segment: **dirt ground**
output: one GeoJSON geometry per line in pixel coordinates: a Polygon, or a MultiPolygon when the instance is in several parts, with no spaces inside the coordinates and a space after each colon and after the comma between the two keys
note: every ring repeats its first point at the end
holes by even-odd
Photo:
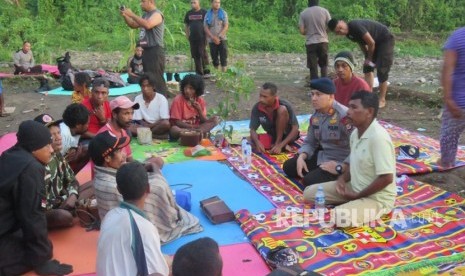
{"type": "MultiPolygon", "coordinates": [[[[413,131],[419,131],[438,140],[440,128],[440,93],[438,93],[440,60],[436,58],[404,58],[396,60],[390,79],[391,83],[388,93],[388,105],[380,111],[378,118],[413,131]]],[[[279,95],[294,104],[296,114],[308,114],[313,112],[308,94],[310,89],[304,87],[305,78],[308,73],[304,63],[304,56],[295,54],[283,54],[277,55],[266,53],[254,55],[238,55],[233,57],[232,64],[237,61],[242,62],[247,65],[247,72],[254,78],[257,89],[251,92],[250,100],[243,99],[239,105],[240,109],[233,113],[228,119],[232,120],[248,118],[251,108],[257,99],[259,86],[266,81],[275,82],[279,88],[279,95]]],[[[38,86],[38,82],[32,79],[28,80],[10,79],[3,82],[6,106],[16,106],[15,112],[7,117],[0,117],[0,135],[17,130],[19,123],[24,120],[33,118],[39,114],[45,112],[50,114],[55,118],[60,118],[65,106],[70,103],[70,97],[64,96],[47,96],[33,92],[38,86]]],[[[435,185],[449,191],[465,196],[465,167],[442,173],[432,173],[415,176],[416,179],[435,185]]],[[[122,57],[120,53],[105,54],[72,52],[72,62],[75,67],[88,69],[107,68],[115,68],[115,57],[122,57]]],[[[224,94],[216,86],[213,80],[207,80],[205,98],[208,106],[215,106],[224,99],[224,94]]],[[[0,71],[11,72],[10,63],[0,64],[0,71]]],[[[465,145],[465,136],[462,136],[460,143],[465,145]]],[[[127,97],[134,98],[137,94],[131,94],[127,97]]],[[[178,55],[174,60],[183,60],[178,55]]],[[[55,87],[60,85],[55,82],[51,82],[55,87]]]]}

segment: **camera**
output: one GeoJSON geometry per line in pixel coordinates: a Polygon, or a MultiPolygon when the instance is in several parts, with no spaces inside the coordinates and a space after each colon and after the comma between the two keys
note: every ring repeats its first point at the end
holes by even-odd
{"type": "Polygon", "coordinates": [[[119,9],[121,10],[119,11],[124,11],[126,9],[125,5],[120,5],[119,9]]]}

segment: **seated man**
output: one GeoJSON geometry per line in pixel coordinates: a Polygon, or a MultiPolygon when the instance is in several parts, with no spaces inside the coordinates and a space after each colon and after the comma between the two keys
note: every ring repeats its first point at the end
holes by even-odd
{"type": "MultiPolygon", "coordinates": [[[[396,196],[396,185],[395,181],[396,169],[396,161],[394,147],[388,132],[375,120],[380,106],[377,94],[364,91],[358,91],[352,95],[347,113],[348,118],[356,128],[350,136],[350,156],[345,160],[346,168],[336,181],[327,182],[321,184],[324,190],[327,204],[341,204],[332,211],[332,219],[338,227],[356,227],[374,220],[378,219],[383,215],[388,213],[393,209],[396,196]]],[[[319,185],[312,185],[304,190],[304,198],[306,202],[314,202],[316,193],[319,185]]]]}
{"type": "Polygon", "coordinates": [[[97,264],[97,275],[111,275],[115,276],[136,275],[169,275],[170,270],[160,248],[160,237],[156,228],[148,219],[143,210],[147,198],[150,192],[150,187],[148,179],[147,172],[142,164],[137,162],[131,162],[121,166],[116,173],[116,186],[124,201],[108,212],[102,224],[98,241],[97,264]]]}
{"type": "Polygon", "coordinates": [[[334,66],[337,76],[334,82],[336,89],[335,99],[342,105],[347,106],[349,102],[351,96],[354,92],[362,90],[371,91],[371,88],[365,80],[355,75],[353,71],[355,67],[354,59],[352,53],[347,51],[339,52],[335,57],[334,62],[334,66]]]}
{"type": "Polygon", "coordinates": [[[188,276],[192,275],[201,276],[221,276],[222,274],[223,263],[217,242],[207,236],[190,242],[180,247],[176,252],[173,259],[172,270],[172,276],[188,276]]]}
{"type": "MultiPolygon", "coordinates": [[[[38,74],[43,73],[42,66],[40,65],[35,65],[34,57],[31,49],[31,45],[29,41],[24,41],[23,44],[22,49],[18,50],[13,56],[14,65],[15,69],[14,73],[15,75],[20,74],[38,74]]],[[[40,87],[35,92],[40,92],[47,91],[51,89],[48,84],[48,80],[44,77],[40,77],[36,78],[40,81],[40,87]]]]}
{"type": "Polygon", "coordinates": [[[128,76],[127,82],[131,84],[135,84],[140,83],[140,79],[144,74],[142,59],[143,49],[140,45],[136,45],[135,53],[133,57],[129,58],[127,66],[127,70],[128,76]]]}
{"type": "Polygon", "coordinates": [[[150,128],[152,132],[153,137],[159,139],[168,139],[170,127],[171,127],[169,120],[170,117],[169,112],[169,107],[168,102],[165,96],[156,92],[155,89],[155,82],[152,75],[144,75],[139,79],[139,84],[141,88],[142,94],[135,97],[134,102],[139,104],[140,108],[134,112],[133,120],[136,122],[131,128],[132,134],[137,137],[137,128],[141,126],[150,128]]]}
{"type": "Polygon", "coordinates": [[[216,116],[207,119],[206,103],[202,96],[204,93],[204,82],[202,76],[191,74],[184,77],[180,84],[181,94],[176,96],[171,104],[170,115],[171,126],[170,133],[171,139],[175,140],[179,138],[182,131],[195,129],[203,133],[206,133],[212,130],[218,124],[220,119],[216,116]]]}
{"type": "Polygon", "coordinates": [[[328,78],[319,78],[311,81],[310,86],[313,90],[311,91],[312,97],[312,104],[315,112],[311,117],[307,135],[302,146],[299,150],[299,154],[288,160],[283,165],[283,170],[291,178],[302,177],[304,186],[309,186],[313,184],[336,180],[338,175],[342,174],[342,163],[349,154],[350,150],[349,143],[349,138],[352,127],[347,121],[346,114],[347,108],[339,103],[334,99],[335,87],[332,81],[328,78]]]}
{"type": "MultiPolygon", "coordinates": [[[[138,110],[140,107],[139,103],[132,102],[130,99],[125,96],[119,96],[111,101],[110,105],[112,112],[112,119],[97,132],[100,133],[107,131],[111,132],[115,136],[119,138],[126,137],[130,140],[131,138],[129,131],[129,127],[131,126],[133,119],[134,110],[138,110]]],[[[132,152],[130,145],[129,144],[123,148],[127,162],[133,161],[132,152]]]]}
{"type": "Polygon", "coordinates": [[[250,138],[256,150],[263,153],[269,148],[271,154],[279,154],[291,143],[298,139],[299,135],[299,125],[295,114],[291,105],[288,101],[279,98],[277,94],[278,93],[277,86],[272,83],[264,83],[260,91],[259,98],[259,102],[255,104],[252,110],[249,128],[250,128],[250,138]],[[260,125],[261,125],[266,132],[271,138],[271,145],[264,145],[256,131],[260,125]]]}
{"type": "MultiPolygon", "coordinates": [[[[162,243],[166,243],[187,234],[196,233],[203,230],[198,219],[177,205],[170,188],[165,179],[162,175],[160,169],[162,165],[161,159],[156,159],[145,165],[149,173],[150,193],[145,202],[144,210],[147,215],[149,220],[156,226],[162,243]]],[[[109,132],[104,132],[96,135],[91,141],[89,145],[89,150],[92,159],[95,165],[94,172],[95,176],[94,181],[95,193],[97,200],[100,218],[103,219],[108,211],[118,206],[122,199],[121,195],[116,188],[115,174],[124,162],[125,158],[124,154],[121,149],[129,144],[129,139],[125,137],[118,138],[109,132]]]]}
{"type": "Polygon", "coordinates": [[[81,135],[88,131],[89,113],[86,107],[81,104],[74,103],[67,106],[62,115],[63,122],[59,124],[62,140],[62,146],[61,153],[68,162],[75,173],[78,173],[85,165],[89,161],[89,156],[87,152],[87,146],[80,143],[81,135]]]}
{"type": "Polygon", "coordinates": [[[82,104],[87,108],[90,114],[89,119],[88,131],[83,135],[86,138],[91,138],[95,136],[100,128],[106,124],[111,118],[112,114],[108,99],[109,89],[109,83],[106,79],[102,78],[95,78],[92,83],[91,97],[89,99],[83,100],[82,104]]]}
{"type": "Polygon", "coordinates": [[[47,228],[65,227],[69,227],[73,225],[73,216],[71,212],[75,207],[78,195],[79,184],[76,179],[73,171],[61,153],[62,143],[62,139],[59,125],[61,121],[54,121],[52,117],[48,114],[41,114],[34,119],[35,121],[45,125],[50,131],[52,139],[52,147],[54,151],[51,160],[46,167],[45,185],[46,205],[47,228]]]}
{"type": "Polygon", "coordinates": [[[73,272],[72,265],[62,264],[52,258],[53,252],[51,243],[48,237],[47,224],[45,215],[46,201],[44,197],[45,176],[45,165],[49,163],[53,152],[50,131],[42,124],[32,121],[25,121],[20,124],[17,134],[17,144],[3,153],[0,157],[0,202],[0,275],[21,275],[33,269],[38,275],[64,275],[73,272]]]}

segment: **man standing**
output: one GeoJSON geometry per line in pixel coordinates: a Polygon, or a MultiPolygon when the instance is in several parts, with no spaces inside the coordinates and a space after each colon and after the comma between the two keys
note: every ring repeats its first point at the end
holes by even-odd
{"type": "Polygon", "coordinates": [[[459,137],[465,128],[465,39],[465,26],[454,32],[448,39],[444,46],[444,59],[442,73],[442,80],[444,104],[440,139],[441,151],[441,159],[439,163],[445,167],[450,167],[454,165],[456,160],[456,156],[459,137]]]}
{"type": "Polygon", "coordinates": [[[160,139],[169,139],[169,131],[171,126],[169,120],[170,117],[169,112],[169,105],[166,97],[160,94],[155,91],[154,81],[151,75],[143,75],[139,82],[142,94],[135,97],[134,102],[141,106],[134,113],[133,119],[136,123],[131,126],[132,135],[137,136],[137,128],[141,126],[144,127],[148,127],[151,129],[153,138],[160,139]]]}
{"type": "Polygon", "coordinates": [[[224,73],[227,68],[228,47],[226,34],[228,30],[229,26],[228,16],[226,12],[220,8],[221,0],[211,0],[211,9],[207,13],[205,17],[204,24],[204,28],[209,44],[212,62],[216,70],[221,62],[222,70],[224,73]]]}
{"type": "Polygon", "coordinates": [[[205,77],[208,77],[209,71],[206,66],[209,64],[208,57],[206,50],[206,38],[205,31],[203,26],[205,17],[207,11],[201,8],[199,0],[191,0],[191,5],[192,9],[186,13],[184,20],[185,26],[185,32],[186,36],[190,43],[191,55],[194,60],[195,68],[196,73],[205,77]]]}
{"type": "MultiPolygon", "coordinates": [[[[131,140],[129,129],[132,123],[134,111],[139,109],[139,104],[131,101],[130,99],[125,96],[119,96],[111,101],[110,105],[112,112],[112,119],[97,132],[100,133],[107,131],[111,132],[115,136],[119,138],[125,137],[129,140],[131,140]]],[[[128,143],[123,149],[125,153],[126,159],[127,162],[133,161],[132,152],[130,145],[128,143]]]]}
{"type": "Polygon", "coordinates": [[[48,238],[47,225],[45,214],[46,200],[44,192],[45,180],[45,166],[51,159],[53,151],[51,144],[52,142],[50,132],[44,125],[33,121],[25,121],[20,124],[17,134],[17,144],[3,153],[0,157],[0,211],[0,275],[21,275],[33,269],[38,275],[64,275],[73,272],[72,265],[62,264],[52,258],[53,254],[52,245],[48,238]]]}
{"type": "Polygon", "coordinates": [[[349,101],[352,94],[357,91],[363,90],[367,91],[371,91],[371,89],[365,80],[355,75],[353,71],[355,67],[354,59],[352,53],[347,51],[339,52],[335,57],[334,62],[334,68],[336,72],[337,77],[334,82],[336,88],[336,92],[335,97],[336,101],[345,106],[348,106],[349,101]]]}
{"type": "Polygon", "coordinates": [[[319,0],[308,0],[308,7],[300,14],[299,21],[299,29],[301,34],[306,36],[307,67],[310,71],[310,79],[313,80],[318,78],[318,66],[320,67],[321,73],[321,77],[327,77],[328,55],[328,37],[326,29],[328,21],[331,19],[329,12],[324,8],[318,6],[319,0]]]}
{"type": "MultiPolygon", "coordinates": [[[[18,50],[13,56],[14,65],[15,69],[14,73],[15,75],[20,74],[39,74],[43,73],[42,66],[40,65],[35,65],[35,60],[31,49],[31,45],[29,41],[24,41],[23,44],[22,49],[18,50]]],[[[40,82],[40,87],[35,92],[41,92],[51,90],[50,86],[48,84],[48,80],[44,77],[36,77],[40,82]]]]}
{"type": "Polygon", "coordinates": [[[102,78],[97,78],[92,81],[91,97],[83,101],[82,104],[88,109],[89,113],[89,120],[88,131],[83,135],[87,138],[93,138],[98,131],[98,130],[108,122],[112,117],[112,112],[109,103],[108,99],[109,89],[109,83],[106,79],[102,78]]]}
{"type": "Polygon", "coordinates": [[[252,110],[249,128],[250,128],[250,137],[255,149],[261,153],[265,153],[268,148],[271,154],[280,154],[287,146],[289,144],[293,142],[299,137],[298,122],[295,114],[291,105],[288,101],[281,99],[277,96],[278,91],[276,85],[272,83],[264,83],[260,91],[259,98],[259,102],[255,104],[252,110]],[[261,124],[266,133],[265,135],[259,135],[256,131],[261,124]],[[265,140],[271,140],[271,144],[264,143],[265,140]],[[272,139],[265,138],[267,137],[272,139]]]}
{"type": "Polygon", "coordinates": [[[164,77],[165,64],[164,41],[164,15],[156,7],[154,0],[141,0],[141,7],[144,12],[142,17],[135,15],[130,9],[126,8],[121,9],[121,13],[127,25],[132,28],[140,28],[139,44],[143,49],[142,59],[144,71],[146,73],[152,73],[155,78],[156,90],[161,93],[166,94],[168,90],[167,89],[164,77]]]}
{"type": "MultiPolygon", "coordinates": [[[[346,167],[337,180],[320,184],[324,189],[327,204],[338,205],[332,212],[332,218],[337,227],[357,227],[374,220],[378,219],[383,215],[388,213],[393,209],[397,192],[395,180],[396,170],[396,161],[394,147],[387,131],[378,123],[376,118],[378,111],[379,98],[376,94],[365,91],[358,91],[351,96],[347,116],[355,128],[350,137],[350,155],[344,162],[346,167]]],[[[319,185],[311,185],[304,190],[304,201],[309,202],[314,202],[316,193],[319,185]]]]}
{"type": "Polygon", "coordinates": [[[283,171],[290,177],[294,178],[299,177],[303,178],[304,187],[319,183],[336,180],[338,176],[342,174],[344,170],[342,162],[346,159],[350,152],[349,142],[349,138],[352,128],[346,117],[347,112],[347,108],[339,103],[334,99],[335,87],[332,81],[328,78],[321,78],[311,81],[310,86],[312,89],[312,105],[315,110],[311,117],[307,135],[302,146],[299,150],[299,154],[288,160],[283,165],[283,171]]]}
{"type": "Polygon", "coordinates": [[[169,267],[161,251],[160,244],[160,237],[157,229],[148,219],[143,210],[147,198],[150,192],[150,187],[146,170],[142,164],[137,162],[132,162],[121,166],[116,173],[116,186],[124,201],[108,213],[103,221],[98,242],[97,267],[97,275],[112,275],[116,276],[133,275],[169,275],[169,267]]]}
{"type": "Polygon", "coordinates": [[[370,87],[373,87],[374,77],[373,73],[376,67],[379,84],[379,101],[380,99],[379,107],[382,108],[386,105],[386,97],[389,73],[393,62],[394,47],[395,43],[394,37],[390,32],[386,26],[378,22],[370,20],[353,20],[348,23],[342,20],[332,19],[328,23],[329,29],[339,35],[344,35],[351,40],[359,44],[360,48],[364,54],[365,58],[363,72],[365,75],[365,79],[370,87]]]}

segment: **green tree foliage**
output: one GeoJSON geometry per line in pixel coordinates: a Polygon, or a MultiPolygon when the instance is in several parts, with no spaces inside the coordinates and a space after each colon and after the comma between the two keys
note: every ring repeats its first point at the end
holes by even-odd
{"type": "MultiPolygon", "coordinates": [[[[14,0],[2,0],[0,6],[0,60],[10,60],[12,52],[21,47],[21,41],[28,40],[32,42],[37,60],[48,63],[67,50],[80,50],[101,51],[118,50],[128,52],[132,49],[138,32],[127,27],[119,14],[118,5],[123,4],[140,14],[140,1],[136,0],[14,0]]],[[[230,19],[229,43],[231,51],[246,52],[251,51],[302,52],[303,39],[299,34],[297,28],[299,14],[307,5],[307,0],[223,0],[222,6],[228,12],[230,19]]],[[[463,0],[321,0],[320,5],[327,8],[333,17],[346,19],[367,18],[379,21],[387,25],[396,32],[409,32],[436,39],[436,44],[441,41],[454,29],[465,25],[465,6],[463,0]]],[[[186,11],[190,8],[189,1],[183,0],[157,0],[157,6],[165,13],[166,23],[166,32],[165,37],[166,47],[168,54],[188,52],[188,44],[185,38],[183,18],[186,11]]],[[[344,47],[348,44],[341,39],[336,41],[332,49],[344,47]]],[[[210,0],[203,0],[202,5],[208,8],[210,0]]],[[[416,45],[421,47],[426,43],[422,42],[416,45]]],[[[403,44],[397,44],[401,49],[403,44]]]]}

